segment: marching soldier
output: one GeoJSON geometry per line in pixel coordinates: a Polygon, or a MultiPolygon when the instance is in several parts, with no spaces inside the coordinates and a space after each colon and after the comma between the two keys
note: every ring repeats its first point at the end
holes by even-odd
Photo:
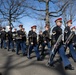
{"type": "Polygon", "coordinates": [[[43,35],[42,31],[40,31],[38,37],[38,49],[41,44],[42,47],[43,41],[43,37],[42,33],[43,35]]]}
{"type": "Polygon", "coordinates": [[[72,29],[70,30],[75,32],[75,34],[72,41],[74,47],[76,48],[76,27],[75,26],[71,28],[72,29]]]}
{"type": "Polygon", "coordinates": [[[33,29],[33,27],[31,27],[31,29],[28,34],[28,40],[29,44],[31,44],[31,40],[33,38],[29,35],[32,35],[33,29]]]}
{"type": "Polygon", "coordinates": [[[19,49],[21,48],[23,56],[26,56],[24,45],[24,37],[25,35],[23,31],[22,32],[23,26],[24,25],[19,25],[20,30],[17,31],[16,44],[17,48],[16,49],[16,54],[19,55],[19,49]]]}
{"type": "Polygon", "coordinates": [[[13,32],[13,38],[15,42],[17,34],[17,29],[15,28],[13,32]]]}
{"type": "Polygon", "coordinates": [[[13,53],[15,51],[14,48],[13,37],[12,27],[10,27],[8,33],[8,52],[10,48],[11,49],[13,53]]]}
{"type": "Polygon", "coordinates": [[[31,27],[31,29],[28,33],[28,54],[29,52],[29,48],[31,44],[32,38],[33,27],[31,27]]]}
{"type": "Polygon", "coordinates": [[[7,49],[6,46],[6,34],[5,27],[3,27],[1,33],[1,48],[7,49]]]}
{"type": "Polygon", "coordinates": [[[14,48],[16,48],[16,41],[17,33],[17,29],[15,28],[14,27],[13,36],[14,48]]]}
{"type": "MultiPolygon", "coordinates": [[[[70,28],[72,25],[72,20],[68,20],[70,21],[67,21],[67,26],[64,31],[64,33],[65,41],[66,41],[68,37],[71,33],[71,29],[70,28]]],[[[67,46],[69,47],[70,51],[70,53],[75,63],[76,61],[76,53],[73,47],[72,40],[71,40],[67,46]]]]}
{"type": "MultiPolygon", "coordinates": [[[[59,54],[62,60],[64,66],[66,70],[74,70],[74,66],[73,68],[69,60],[68,59],[68,58],[65,54],[65,50],[63,44],[63,42],[61,42],[60,45],[56,51],[58,51],[59,54]]],[[[57,40],[62,33],[61,24],[62,26],[62,18],[59,18],[55,20],[56,26],[54,27],[52,31],[53,35],[52,35],[56,41],[57,41],[57,40]]],[[[50,57],[50,60],[49,65],[52,66],[53,66],[53,59],[52,62],[50,57]]],[[[55,42],[54,40],[54,44],[55,46],[55,42]]],[[[53,38],[52,39],[53,41],[53,38]]]]}
{"type": "Polygon", "coordinates": [[[43,48],[41,53],[42,57],[43,60],[45,56],[45,54],[44,53],[46,44],[50,50],[51,49],[50,40],[49,29],[49,25],[46,25],[45,27],[45,31],[43,33],[43,42],[42,46],[43,48]]]}
{"type": "MultiPolygon", "coordinates": [[[[25,28],[22,28],[22,29],[24,36],[22,37],[23,45],[25,49],[26,50],[26,43],[27,38],[26,37],[26,33],[25,28]]],[[[27,54],[27,50],[26,52],[26,56],[27,54]]]]}
{"type": "Polygon", "coordinates": [[[28,55],[29,60],[30,58],[30,56],[32,51],[33,48],[36,54],[38,62],[39,61],[41,60],[38,48],[37,41],[37,35],[36,30],[36,26],[35,25],[31,27],[33,29],[31,33],[30,35],[29,33],[29,37],[31,37],[29,48],[28,55]]]}

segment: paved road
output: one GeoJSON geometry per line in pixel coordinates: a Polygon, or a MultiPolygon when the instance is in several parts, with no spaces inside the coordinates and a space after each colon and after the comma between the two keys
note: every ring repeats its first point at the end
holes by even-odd
{"type": "MultiPolygon", "coordinates": [[[[14,53],[10,51],[8,53],[8,51],[4,49],[0,49],[0,71],[2,74],[3,75],[76,75],[76,62],[75,64],[71,58],[70,59],[70,60],[72,64],[75,68],[75,70],[70,71],[72,70],[67,70],[65,71],[62,65],[62,63],[58,62],[57,61],[55,65],[57,66],[55,67],[49,67],[45,64],[47,64],[48,57],[47,55],[44,61],[36,61],[36,57],[34,57],[35,55],[33,52],[32,56],[33,58],[29,60],[29,59],[26,58],[28,57],[23,57],[21,53],[19,56],[14,53]]],[[[56,57],[57,59],[57,56],[56,57]]]]}

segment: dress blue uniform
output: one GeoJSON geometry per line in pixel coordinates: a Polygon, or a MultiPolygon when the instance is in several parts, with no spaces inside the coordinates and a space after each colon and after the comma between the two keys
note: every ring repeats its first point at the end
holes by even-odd
{"type": "MultiPolygon", "coordinates": [[[[27,37],[31,37],[29,39],[29,47],[28,56],[27,56],[30,60],[30,56],[33,49],[34,49],[34,50],[36,54],[38,62],[40,59],[41,61],[40,56],[37,43],[37,33],[35,31],[31,31],[29,35],[28,33],[29,36],[27,37]]],[[[33,29],[36,29],[36,26],[32,26],[33,29]]]]}
{"type": "Polygon", "coordinates": [[[1,48],[7,49],[6,48],[6,32],[4,26],[1,32],[1,48]]]}
{"type": "Polygon", "coordinates": [[[40,31],[38,37],[38,49],[41,44],[42,47],[43,41],[43,37],[42,33],[44,32],[40,31]]]}
{"type": "Polygon", "coordinates": [[[50,52],[51,49],[50,40],[49,36],[50,38],[49,31],[49,26],[47,24],[45,27],[45,30],[42,35],[43,35],[43,41],[42,46],[43,48],[41,53],[43,60],[45,56],[44,51],[46,50],[44,49],[47,44],[47,48],[48,46],[50,52]]]}
{"type": "Polygon", "coordinates": [[[27,38],[26,37],[26,32],[24,27],[22,30],[23,31],[23,35],[22,39],[23,43],[23,46],[25,50],[26,56],[27,54],[26,46],[27,48],[26,43],[27,38]]]}
{"type": "MultiPolygon", "coordinates": [[[[57,50],[62,60],[63,64],[66,70],[67,69],[74,70],[74,69],[71,65],[70,61],[69,61],[67,56],[65,54],[65,49],[63,45],[63,42],[61,42],[61,43],[57,50]]],[[[58,37],[62,34],[62,29],[60,28],[61,24],[57,25],[57,21],[58,22],[62,23],[62,18],[59,18],[55,21],[57,26],[53,28],[52,32],[55,33],[53,36],[56,41],[57,41],[58,37]]],[[[53,61],[50,60],[49,64],[50,62],[50,65],[53,65],[53,61]]]]}
{"type": "Polygon", "coordinates": [[[23,56],[27,55],[25,53],[24,40],[25,42],[27,41],[23,39],[26,38],[26,37],[23,31],[22,30],[23,25],[19,25],[20,28],[21,26],[21,29],[17,31],[16,44],[17,48],[16,49],[16,54],[19,55],[19,51],[21,48],[23,56]]]}
{"type": "MultiPolygon", "coordinates": [[[[76,52],[73,47],[72,41],[72,39],[68,45],[69,49],[70,49],[70,53],[72,56],[74,61],[76,62],[76,52]]],[[[66,40],[70,34],[71,33],[70,26],[68,26],[65,28],[64,32],[65,42],[66,40]]],[[[72,20],[70,20],[67,22],[67,26],[68,24],[69,22],[72,26],[72,20]]]]}
{"type": "Polygon", "coordinates": [[[13,38],[13,34],[11,26],[10,29],[9,27],[10,31],[8,31],[8,52],[9,50],[10,48],[13,52],[14,51],[14,47],[13,38]]]}

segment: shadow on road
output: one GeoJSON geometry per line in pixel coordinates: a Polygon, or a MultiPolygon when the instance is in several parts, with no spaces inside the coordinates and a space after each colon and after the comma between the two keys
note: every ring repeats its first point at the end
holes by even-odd
{"type": "MultiPolygon", "coordinates": [[[[15,69],[13,68],[17,69],[21,69],[26,68],[31,66],[35,66],[40,68],[41,67],[45,68],[50,71],[54,70],[56,72],[60,74],[58,75],[69,75],[64,69],[61,62],[57,62],[56,65],[56,67],[52,68],[54,67],[49,67],[45,65],[44,61],[39,62],[38,60],[37,62],[35,58],[34,60],[30,59],[31,60],[27,59],[25,61],[26,56],[24,59],[25,60],[21,60],[21,61],[16,63],[12,65],[11,66],[12,62],[18,61],[16,60],[12,60],[14,56],[13,54],[10,55],[8,55],[5,63],[3,67],[5,70],[3,71],[3,75],[9,75],[10,70],[15,69]],[[27,65],[26,63],[27,61],[27,65]],[[28,62],[29,62],[29,63],[28,64],[28,62]]],[[[21,59],[23,58],[19,58],[21,59]]]]}
{"type": "Polygon", "coordinates": [[[11,62],[13,56],[11,55],[7,57],[7,60],[4,66],[5,70],[4,69],[3,75],[9,75],[9,73],[11,62]]]}

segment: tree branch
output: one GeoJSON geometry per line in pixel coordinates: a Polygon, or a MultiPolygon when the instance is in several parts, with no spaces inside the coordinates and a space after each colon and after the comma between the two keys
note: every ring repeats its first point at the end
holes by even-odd
{"type": "Polygon", "coordinates": [[[26,7],[30,9],[38,11],[42,11],[42,12],[47,10],[39,9],[35,8],[32,6],[25,5],[24,7],[26,7]]]}
{"type": "Polygon", "coordinates": [[[60,8],[61,9],[55,12],[51,12],[48,14],[53,14],[58,13],[64,9],[66,9],[64,8],[68,5],[68,1],[60,8]]]}

